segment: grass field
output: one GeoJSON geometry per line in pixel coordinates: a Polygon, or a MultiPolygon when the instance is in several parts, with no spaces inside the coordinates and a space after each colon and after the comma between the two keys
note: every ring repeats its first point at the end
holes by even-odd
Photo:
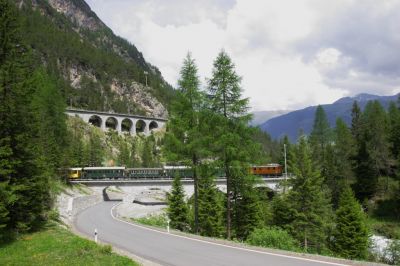
{"type": "Polygon", "coordinates": [[[157,227],[166,228],[167,226],[167,219],[166,215],[150,215],[150,216],[139,218],[131,218],[132,221],[146,225],[148,225],[157,227]]]}
{"type": "Polygon", "coordinates": [[[14,241],[0,246],[0,265],[80,265],[140,265],[127,258],[113,253],[111,246],[104,246],[98,245],[91,241],[79,237],[66,230],[54,225],[47,228],[39,232],[25,235],[14,241]]]}

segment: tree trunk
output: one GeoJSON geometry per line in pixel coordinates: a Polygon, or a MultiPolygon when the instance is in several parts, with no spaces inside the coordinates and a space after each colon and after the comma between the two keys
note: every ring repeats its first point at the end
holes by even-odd
{"type": "Polygon", "coordinates": [[[199,231],[198,214],[198,185],[197,166],[197,158],[195,154],[194,154],[192,159],[193,167],[194,188],[194,218],[195,228],[195,232],[197,235],[199,231]]]}
{"type": "Polygon", "coordinates": [[[306,231],[304,234],[304,247],[306,253],[308,249],[307,235],[306,231]]]}
{"type": "Polygon", "coordinates": [[[231,238],[231,197],[230,193],[231,189],[230,184],[230,176],[228,167],[226,161],[225,164],[225,173],[226,177],[227,197],[227,235],[227,239],[230,240],[231,238]]]}

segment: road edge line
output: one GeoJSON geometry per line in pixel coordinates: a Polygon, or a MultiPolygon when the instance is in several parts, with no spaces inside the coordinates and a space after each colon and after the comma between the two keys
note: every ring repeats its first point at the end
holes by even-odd
{"type": "Polygon", "coordinates": [[[305,258],[281,254],[273,253],[265,251],[254,250],[246,248],[241,247],[237,247],[219,243],[193,238],[185,236],[178,235],[157,230],[136,224],[130,223],[114,216],[113,211],[116,207],[123,203],[124,202],[120,202],[112,207],[110,211],[110,213],[113,219],[117,221],[122,222],[131,226],[138,227],[144,229],[162,234],[171,236],[185,239],[213,245],[219,246],[245,251],[261,254],[269,255],[287,258],[300,260],[319,263],[338,266],[351,266],[348,264],[344,264],[332,262],[316,260],[314,259],[305,258]]]}

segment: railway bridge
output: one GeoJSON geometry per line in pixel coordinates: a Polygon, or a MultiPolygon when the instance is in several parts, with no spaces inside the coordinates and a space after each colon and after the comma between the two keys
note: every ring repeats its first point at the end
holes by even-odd
{"type": "MultiPolygon", "coordinates": [[[[134,190],[141,190],[145,188],[150,189],[163,189],[167,191],[171,191],[173,179],[164,179],[155,178],[151,179],[136,179],[114,180],[73,180],[69,183],[76,184],[85,184],[86,186],[98,189],[103,189],[110,186],[115,186],[127,191],[134,190]]],[[[280,182],[286,179],[283,177],[279,177],[273,178],[269,177],[267,178],[263,178],[261,183],[257,186],[262,186],[267,187],[275,191],[280,191],[281,187],[279,186],[280,182]]],[[[193,194],[193,179],[182,179],[181,181],[187,196],[193,194]]],[[[222,191],[226,192],[226,178],[217,178],[216,183],[217,187],[222,191]]]]}
{"type": "Polygon", "coordinates": [[[66,112],[67,115],[75,117],[80,117],[84,121],[100,128],[104,131],[111,129],[116,130],[120,134],[125,133],[133,135],[142,134],[146,135],[150,135],[152,131],[156,131],[160,129],[165,127],[167,120],[163,118],[149,117],[137,115],[114,113],[110,113],[106,112],[85,110],[75,109],[67,109],[66,112]]]}

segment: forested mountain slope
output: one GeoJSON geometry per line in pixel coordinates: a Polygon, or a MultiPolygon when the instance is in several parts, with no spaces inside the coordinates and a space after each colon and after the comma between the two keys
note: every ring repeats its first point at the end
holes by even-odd
{"type": "Polygon", "coordinates": [[[22,29],[25,41],[33,50],[36,66],[44,65],[57,82],[59,88],[67,101],[68,106],[85,109],[140,114],[162,117],[168,117],[167,107],[173,95],[173,88],[165,82],[159,70],[146,61],[143,56],[134,45],[115,35],[97,16],[83,0],[17,0],[16,3],[23,16],[22,29]]]}

